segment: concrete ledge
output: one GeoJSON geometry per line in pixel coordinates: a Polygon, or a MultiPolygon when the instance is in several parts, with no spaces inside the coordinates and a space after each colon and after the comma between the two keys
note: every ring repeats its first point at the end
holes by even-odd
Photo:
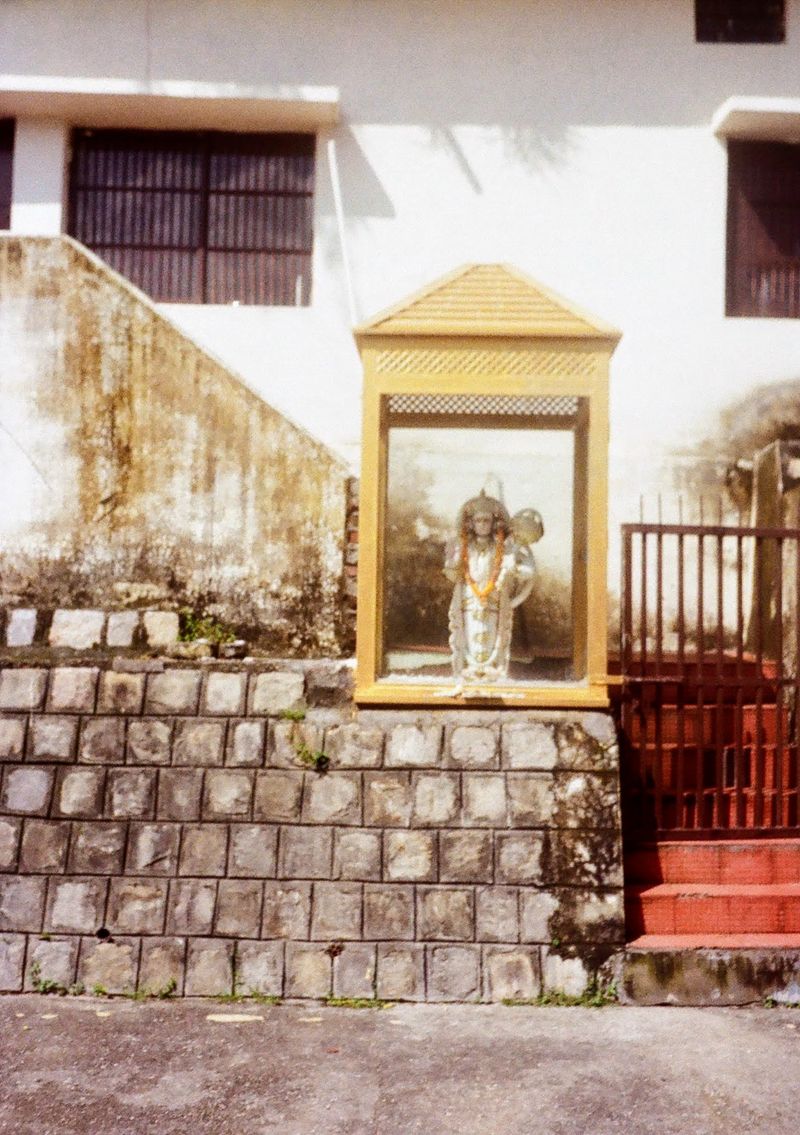
{"type": "Polygon", "coordinates": [[[732,1006],[768,1002],[783,1004],[800,1004],[800,949],[724,949],[701,948],[697,949],[628,949],[621,960],[617,992],[624,1003],[641,1005],[732,1006]]]}

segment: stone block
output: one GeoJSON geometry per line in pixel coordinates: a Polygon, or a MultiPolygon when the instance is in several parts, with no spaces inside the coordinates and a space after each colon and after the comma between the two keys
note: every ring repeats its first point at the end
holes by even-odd
{"type": "Polygon", "coordinates": [[[109,811],[112,816],[126,818],[150,818],[154,815],[157,780],[156,770],[141,768],[114,768],[108,772],[108,791],[109,811]]]}
{"type": "Polygon", "coordinates": [[[126,838],[126,825],[121,823],[101,822],[86,822],[74,824],[69,860],[70,871],[78,873],[112,875],[122,873],[126,838]]]}
{"type": "Polygon", "coordinates": [[[186,996],[220,996],[230,994],[233,989],[233,966],[234,944],[231,940],[218,939],[198,939],[190,940],[188,945],[184,991],[186,996]]]}
{"type": "Polygon", "coordinates": [[[76,877],[63,879],[52,878],[50,882],[44,926],[47,931],[94,934],[104,923],[108,883],[106,879],[91,877],[76,877]]]}
{"type": "Polygon", "coordinates": [[[554,825],[561,828],[580,828],[619,829],[621,825],[619,802],[618,779],[617,774],[607,775],[581,771],[556,773],[554,787],[555,798],[554,825]]]}
{"type": "Polygon", "coordinates": [[[167,933],[182,935],[211,935],[216,902],[217,884],[215,880],[201,879],[179,879],[171,881],[167,914],[167,933]]]}
{"type": "Polygon", "coordinates": [[[25,825],[20,852],[20,874],[56,873],[63,873],[65,869],[70,830],[70,822],[33,819],[27,819],[25,825]]]}
{"type": "Polygon", "coordinates": [[[96,690],[99,672],[97,668],[87,667],[57,667],[52,672],[48,703],[51,712],[82,713],[93,713],[95,708],[96,690]]]}
{"type": "Polygon", "coordinates": [[[422,940],[445,941],[471,941],[474,937],[474,899],[471,889],[464,889],[432,887],[420,887],[417,891],[417,937],[422,940]]]}
{"type": "Polygon", "coordinates": [[[45,716],[32,718],[28,736],[28,760],[35,762],[70,762],[74,760],[78,725],[78,721],[76,717],[45,716]]]}
{"type": "Polygon", "coordinates": [[[475,896],[476,912],[476,940],[486,942],[500,942],[513,943],[518,942],[520,937],[518,908],[519,894],[516,888],[492,887],[477,887],[475,896]]]}
{"type": "Polygon", "coordinates": [[[36,981],[54,983],[64,989],[69,989],[76,982],[79,944],[80,940],[76,937],[67,938],[31,939],[28,950],[25,984],[26,990],[34,990],[36,981]]]}
{"type": "Polygon", "coordinates": [[[566,888],[557,893],[559,902],[558,917],[559,936],[569,941],[623,944],[625,935],[623,890],[602,892],[572,888],[566,888]]]}
{"type": "Polygon", "coordinates": [[[542,835],[537,831],[527,833],[497,833],[496,838],[496,881],[502,884],[537,884],[541,879],[541,865],[542,835]]]}
{"type": "Polygon", "coordinates": [[[364,912],[363,935],[366,939],[383,940],[413,940],[415,923],[414,898],[414,888],[409,885],[374,886],[366,885],[364,889],[364,912]]]}
{"type": "Polygon", "coordinates": [[[286,996],[292,998],[325,998],[331,994],[332,978],[332,961],[327,947],[310,943],[288,942],[286,948],[286,977],[285,986],[286,996]]]}
{"type": "Polygon", "coordinates": [[[206,773],[203,806],[204,818],[229,818],[247,819],[250,815],[253,793],[254,773],[248,770],[214,769],[206,773]]]}
{"type": "Polygon", "coordinates": [[[278,831],[276,827],[259,824],[230,824],[230,842],[227,874],[232,877],[257,878],[274,878],[277,870],[277,851],[278,831]]]}
{"type": "Polygon", "coordinates": [[[552,776],[547,773],[522,773],[508,775],[507,788],[511,826],[517,828],[536,827],[548,827],[553,820],[554,808],[554,789],[552,776]]]}
{"type": "Polygon", "coordinates": [[[88,992],[116,994],[132,993],[136,987],[140,944],[138,939],[116,939],[112,941],[99,941],[85,937],[81,942],[78,970],[78,979],[88,992]]]}
{"type": "Polygon", "coordinates": [[[62,816],[81,818],[99,818],[103,813],[103,799],[105,780],[105,770],[92,768],[71,768],[58,770],[58,781],[56,789],[56,809],[62,816]]]}
{"type": "Polygon", "coordinates": [[[0,992],[19,992],[23,986],[23,971],[26,939],[24,934],[0,934],[0,992]]]}
{"type": "Polygon", "coordinates": [[[481,996],[481,980],[480,947],[464,945],[458,946],[437,946],[428,947],[427,964],[428,979],[427,992],[428,1000],[434,1002],[470,1002],[479,1000],[481,996]]]}
{"type": "Polygon", "coordinates": [[[158,648],[170,646],[178,641],[179,629],[179,617],[177,613],[169,611],[145,611],[142,617],[144,632],[147,643],[150,647],[158,648]]]}
{"type": "Polygon", "coordinates": [[[435,879],[437,870],[436,849],[436,837],[434,833],[415,831],[389,831],[384,834],[384,871],[386,879],[393,881],[431,881],[435,879]]]}
{"type": "Polygon", "coordinates": [[[327,707],[351,704],[354,685],[354,674],[352,662],[316,661],[309,664],[306,671],[306,695],[310,706],[327,707]]]}
{"type": "Polygon", "coordinates": [[[19,668],[17,669],[3,669],[0,673],[0,711],[34,711],[43,707],[48,673],[45,669],[19,668]]]}
{"type": "Polygon", "coordinates": [[[127,648],[132,647],[139,623],[139,611],[117,611],[108,613],[106,629],[106,646],[113,648],[127,648]]]}
{"type": "Polygon", "coordinates": [[[54,779],[54,769],[14,767],[10,766],[6,768],[3,780],[2,807],[5,812],[32,815],[44,815],[48,812],[54,779]]]}
{"type": "Polygon", "coordinates": [[[191,715],[197,713],[202,675],[198,670],[179,670],[173,669],[158,673],[150,674],[148,678],[145,706],[145,712],[155,715],[191,715]]]}
{"type": "Polygon", "coordinates": [[[507,809],[505,776],[498,774],[465,773],[462,779],[462,821],[465,826],[502,827],[507,825],[507,809]]]}
{"type": "Polygon", "coordinates": [[[439,773],[414,774],[413,781],[413,802],[411,822],[414,827],[437,827],[452,823],[456,819],[459,809],[459,778],[457,774],[439,773]]]}
{"type": "Polygon", "coordinates": [[[621,832],[618,828],[587,831],[555,831],[550,834],[549,854],[545,866],[545,882],[551,882],[557,885],[571,885],[581,887],[619,887],[623,886],[621,832]]]}
{"type": "Polygon", "coordinates": [[[169,989],[174,988],[174,992],[178,997],[183,993],[186,947],[185,937],[166,937],[150,938],[146,937],[142,939],[138,983],[138,989],[147,994],[164,995],[169,989]]]}
{"type": "Polygon", "coordinates": [[[159,772],[156,816],[160,819],[190,821],[198,821],[200,814],[203,774],[201,769],[161,769],[159,772]]]}
{"type": "Polygon", "coordinates": [[[270,722],[267,758],[267,764],[272,767],[287,768],[297,768],[300,764],[299,754],[304,751],[315,752],[321,750],[323,733],[320,727],[311,722],[275,721],[270,722]]]}
{"type": "Polygon", "coordinates": [[[37,932],[41,929],[45,902],[46,878],[41,878],[6,875],[0,877],[0,931],[20,931],[37,932]]]}
{"type": "Polygon", "coordinates": [[[245,711],[247,677],[246,673],[228,672],[212,672],[206,676],[201,705],[201,713],[210,716],[241,716],[245,711]]]}
{"type": "Polygon", "coordinates": [[[541,991],[538,950],[512,946],[486,946],[483,953],[484,999],[489,1002],[500,1002],[506,1000],[529,1000],[538,996],[541,991]]]}
{"type": "Polygon", "coordinates": [[[239,721],[231,724],[229,728],[226,761],[227,766],[248,767],[261,767],[264,762],[265,736],[265,721],[239,721]]]}
{"type": "Polygon", "coordinates": [[[330,879],[332,871],[332,831],[330,827],[286,827],[282,828],[280,836],[279,875],[284,878],[293,879],[330,879]]]}
{"type": "Polygon", "coordinates": [[[362,888],[359,883],[326,882],[313,884],[311,938],[317,940],[344,940],[361,938],[362,905],[362,888]]]}
{"type": "Polygon", "coordinates": [[[214,929],[217,934],[228,934],[237,938],[257,938],[261,922],[261,908],[263,884],[255,879],[221,879],[217,893],[217,908],[214,929]]]}
{"type": "Polygon", "coordinates": [[[100,645],[105,621],[104,611],[91,609],[56,609],[53,614],[48,640],[50,646],[56,648],[69,648],[79,650],[91,649],[100,645]]]}
{"type": "Polygon", "coordinates": [[[305,682],[302,674],[294,671],[276,671],[256,675],[251,678],[250,687],[250,713],[264,716],[268,715],[276,716],[283,712],[301,709],[303,707],[305,682]]]}
{"type": "Polygon", "coordinates": [[[345,772],[333,772],[323,775],[311,772],[306,774],[302,813],[303,821],[311,823],[330,823],[340,825],[360,825],[362,816],[361,799],[361,779],[359,773],[345,772]]]}
{"type": "Polygon", "coordinates": [[[357,721],[333,726],[326,731],[324,749],[335,767],[376,768],[380,766],[382,759],[384,735],[382,730],[360,725],[357,721]]]}
{"type": "Polygon", "coordinates": [[[439,838],[440,870],[439,879],[443,882],[470,882],[487,883],[493,880],[493,857],[491,832],[482,830],[441,831],[439,838]]]}
{"type": "Polygon", "coordinates": [[[527,769],[552,770],[556,765],[558,753],[555,737],[555,730],[552,724],[541,722],[511,722],[502,727],[502,751],[503,767],[513,769],[527,769]]]}
{"type": "Polygon", "coordinates": [[[123,764],[125,757],[125,724],[123,720],[112,717],[100,717],[84,721],[82,726],[78,758],[81,763],[92,764],[123,764]]]}
{"type": "Polygon", "coordinates": [[[386,738],[385,766],[390,767],[435,767],[439,762],[442,728],[438,725],[400,724],[393,727],[386,738]]]}
{"type": "Polygon", "coordinates": [[[499,767],[498,740],[495,729],[483,726],[456,726],[451,730],[447,739],[446,753],[450,763],[464,769],[489,769],[499,767]]]}
{"type": "Polygon", "coordinates": [[[37,610],[29,608],[17,608],[9,611],[5,634],[6,645],[10,647],[23,647],[32,645],[36,634],[37,616],[37,610]]]}
{"type": "Polygon", "coordinates": [[[425,968],[424,947],[417,944],[401,944],[378,943],[376,994],[378,998],[386,1000],[409,1001],[425,1001],[425,968]]]}
{"type": "Polygon", "coordinates": [[[236,971],[238,978],[238,989],[247,996],[254,994],[278,997],[282,996],[283,990],[284,962],[285,943],[278,941],[265,942],[241,941],[236,944],[236,971]]]}
{"type": "Polygon", "coordinates": [[[131,823],[129,833],[126,872],[135,875],[174,875],[177,869],[180,829],[179,824],[161,823],[131,823]]]}
{"type": "Polygon", "coordinates": [[[21,761],[24,753],[26,726],[26,718],[2,717],[0,721],[0,762],[8,762],[12,763],[21,761]]]}
{"type": "Polygon", "coordinates": [[[370,826],[385,827],[407,827],[410,822],[412,807],[412,792],[410,774],[405,772],[377,772],[364,774],[364,801],[365,823],[370,826]]]}
{"type": "Polygon", "coordinates": [[[264,912],[261,928],[261,938],[308,938],[311,916],[311,883],[284,883],[266,882],[264,886],[264,912]]]}
{"type": "Polygon", "coordinates": [[[105,671],[100,677],[97,710],[98,714],[124,714],[137,715],[141,713],[144,697],[145,675],[140,673],[120,673],[113,671],[105,671]]]}
{"type": "Polygon", "coordinates": [[[613,720],[608,714],[596,713],[584,713],[578,718],[561,722],[555,731],[558,749],[558,767],[562,769],[578,769],[616,772],[619,766],[618,740],[613,720]]]}
{"type": "Polygon", "coordinates": [[[164,930],[168,887],[167,879],[121,879],[113,878],[110,883],[107,923],[112,933],[135,934],[162,934],[164,930]]]}
{"type": "Polygon", "coordinates": [[[0,872],[14,871],[17,865],[22,819],[0,818],[0,872]]]}
{"type": "Polygon", "coordinates": [[[381,833],[362,830],[338,830],[334,831],[334,856],[333,877],[337,879],[360,880],[379,880],[381,876],[381,833]]]}
{"type": "Polygon", "coordinates": [[[192,766],[220,766],[223,762],[225,724],[218,721],[194,720],[176,722],[173,750],[173,764],[192,766]]]}
{"type": "Polygon", "coordinates": [[[131,720],[128,725],[127,742],[127,760],[128,764],[147,765],[170,765],[171,724],[167,722],[153,719],[131,720]]]}
{"type": "Polygon", "coordinates": [[[205,877],[225,875],[228,835],[227,824],[203,824],[184,827],[181,849],[179,873],[184,876],[198,876],[205,877]]]}
{"type": "Polygon", "coordinates": [[[303,780],[303,774],[299,771],[286,771],[269,769],[256,773],[253,813],[255,819],[270,822],[296,822],[300,820],[303,780]]]}
{"type": "Polygon", "coordinates": [[[340,954],[335,957],[333,965],[333,993],[335,997],[350,998],[366,998],[370,999],[375,997],[376,970],[376,948],[375,944],[357,943],[347,943],[340,954]]]}
{"type": "Polygon", "coordinates": [[[542,984],[545,992],[560,992],[573,997],[580,997],[586,992],[592,981],[592,974],[587,966],[578,956],[563,956],[545,948],[542,952],[542,984]]]}

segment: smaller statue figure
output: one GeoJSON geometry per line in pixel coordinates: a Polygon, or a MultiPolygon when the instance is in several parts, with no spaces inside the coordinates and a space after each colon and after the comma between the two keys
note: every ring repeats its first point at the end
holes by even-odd
{"type": "Polygon", "coordinates": [[[511,518],[502,501],[482,493],[463,504],[458,516],[458,539],[449,542],[446,550],[444,572],[455,585],[449,612],[450,643],[454,678],[458,682],[491,684],[508,677],[514,609],[526,599],[533,585],[535,567],[530,545],[542,537],[543,531],[542,519],[534,509],[524,509],[511,518]]]}

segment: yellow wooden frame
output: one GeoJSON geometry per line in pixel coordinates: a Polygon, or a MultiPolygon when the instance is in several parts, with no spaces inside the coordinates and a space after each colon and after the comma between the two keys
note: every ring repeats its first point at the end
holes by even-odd
{"type": "Polygon", "coordinates": [[[360,491],[356,701],[363,704],[545,706],[550,707],[607,706],[607,611],[608,411],[609,361],[620,335],[612,328],[591,318],[515,271],[497,264],[465,267],[355,331],[364,369],[361,487],[360,491]],[[383,540],[387,483],[388,398],[393,394],[572,396],[581,399],[575,445],[576,468],[583,463],[586,474],[574,477],[573,627],[575,660],[586,675],[584,682],[559,685],[496,685],[454,696],[452,689],[443,684],[397,682],[381,676],[384,578],[383,540]],[[506,321],[497,309],[497,294],[509,278],[516,289],[506,321]],[[481,282],[491,285],[492,317],[481,317],[481,282]],[[541,303],[541,319],[530,301],[521,320],[518,309],[528,301],[520,282],[541,303]],[[469,288],[469,306],[459,319],[459,296],[454,284],[469,288]]]}

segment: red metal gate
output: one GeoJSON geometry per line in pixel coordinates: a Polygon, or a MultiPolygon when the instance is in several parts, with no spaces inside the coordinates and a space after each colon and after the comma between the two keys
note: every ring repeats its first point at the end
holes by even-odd
{"type": "Polygon", "coordinates": [[[722,835],[798,835],[798,644],[800,640],[800,531],[793,529],[639,523],[623,526],[623,569],[620,720],[622,743],[622,769],[626,835],[631,840],[722,835]]]}

